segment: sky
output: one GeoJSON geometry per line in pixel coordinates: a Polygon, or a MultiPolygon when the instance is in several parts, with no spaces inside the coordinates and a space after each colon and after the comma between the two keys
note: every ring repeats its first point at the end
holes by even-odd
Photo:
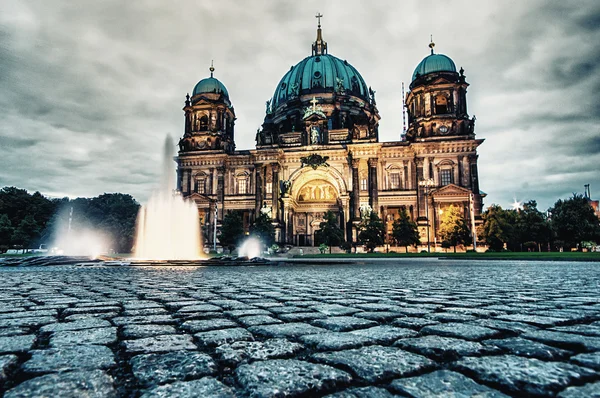
{"type": "Polygon", "coordinates": [[[254,0],[250,1],[76,0],[1,0],[0,11],[0,186],[15,186],[54,197],[94,196],[106,192],[127,192],[143,203],[159,183],[162,147],[167,133],[176,141],[183,133],[185,96],[201,78],[208,77],[210,62],[214,60],[215,76],[227,86],[236,114],[236,149],[253,149],[255,133],[264,120],[265,104],[288,69],[310,54],[316,34],[316,12],[322,13],[323,35],[330,53],[353,64],[376,93],[380,116],[380,141],[397,141],[402,133],[402,81],[407,89],[415,66],[429,53],[428,43],[432,34],[436,51],[450,56],[464,71],[470,85],[467,96],[469,113],[477,118],[475,133],[486,141],[478,148],[481,189],[488,194],[484,205],[498,204],[506,208],[516,201],[536,200],[543,211],[559,199],[583,192],[584,184],[590,184],[592,196],[600,199],[600,3],[596,0],[559,1],[518,0],[485,1],[383,0],[372,1],[254,0]]]}

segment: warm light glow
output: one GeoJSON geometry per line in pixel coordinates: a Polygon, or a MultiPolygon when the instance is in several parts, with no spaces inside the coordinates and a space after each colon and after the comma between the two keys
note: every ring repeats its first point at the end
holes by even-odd
{"type": "Polygon", "coordinates": [[[247,257],[250,259],[260,256],[261,252],[262,245],[261,241],[254,237],[250,237],[245,240],[244,241],[238,250],[239,255],[242,257],[247,257]]]}
{"type": "Polygon", "coordinates": [[[191,260],[201,258],[201,244],[200,225],[197,207],[193,201],[187,201],[178,193],[174,191],[173,180],[175,174],[172,156],[174,151],[172,139],[168,136],[165,144],[164,163],[162,184],[159,190],[154,192],[147,204],[141,208],[138,215],[135,250],[136,258],[159,260],[191,260]]]}

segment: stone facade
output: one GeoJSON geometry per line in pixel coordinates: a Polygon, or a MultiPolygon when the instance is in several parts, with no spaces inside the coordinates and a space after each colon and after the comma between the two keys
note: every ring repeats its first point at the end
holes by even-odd
{"type": "Polygon", "coordinates": [[[226,211],[241,210],[245,229],[261,211],[269,213],[276,228],[276,242],[304,246],[316,245],[315,234],[326,211],[335,212],[349,242],[356,241],[356,227],[365,209],[376,211],[391,231],[392,222],[402,208],[407,209],[412,219],[417,221],[424,242],[440,243],[437,234],[440,215],[451,203],[463,209],[466,218],[479,222],[482,203],[477,170],[477,148],[484,140],[475,138],[474,127],[475,119],[467,115],[465,71],[438,63],[423,69],[422,64],[434,57],[447,57],[435,54],[425,58],[417,69],[426,73],[414,75],[406,101],[408,128],[401,141],[379,142],[379,119],[374,92],[351,65],[329,54],[319,26],[312,53],[283,76],[272,99],[267,101],[265,121],[256,134],[256,149],[235,151],[234,132],[235,114],[225,87],[212,76],[199,82],[192,97],[188,97],[184,108],[186,123],[178,157],[178,189],[198,206],[200,222],[211,231],[220,224],[226,211]]]}

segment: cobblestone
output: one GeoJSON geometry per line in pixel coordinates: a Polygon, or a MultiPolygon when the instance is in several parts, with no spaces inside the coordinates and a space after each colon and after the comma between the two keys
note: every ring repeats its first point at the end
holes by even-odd
{"type": "Polygon", "coordinates": [[[470,262],[422,259],[418,261],[402,260],[304,266],[256,267],[0,267],[0,397],[58,396],[143,397],[242,396],[388,397],[397,394],[405,396],[535,396],[586,397],[600,394],[600,273],[594,263],[470,262]]]}

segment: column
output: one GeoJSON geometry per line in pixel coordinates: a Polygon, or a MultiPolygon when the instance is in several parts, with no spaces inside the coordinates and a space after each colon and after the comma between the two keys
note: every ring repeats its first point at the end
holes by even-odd
{"type": "Polygon", "coordinates": [[[218,219],[223,219],[225,203],[224,204],[225,190],[225,177],[226,167],[222,166],[217,168],[217,188],[216,192],[217,200],[217,205],[220,204],[218,211],[218,219]]]}
{"type": "Polygon", "coordinates": [[[254,174],[255,172],[255,216],[258,216],[262,207],[264,187],[263,179],[262,176],[263,172],[263,168],[261,165],[257,165],[256,164],[254,174]]]}
{"type": "Polygon", "coordinates": [[[371,158],[368,160],[369,174],[368,172],[369,184],[369,204],[375,213],[375,214],[379,215],[378,196],[377,170],[378,158],[371,158]]]}
{"type": "Polygon", "coordinates": [[[360,219],[360,190],[359,171],[359,167],[360,159],[352,159],[351,163],[352,171],[352,217],[355,221],[360,219]]]}
{"type": "Polygon", "coordinates": [[[273,221],[280,221],[279,190],[279,174],[280,166],[276,163],[271,164],[272,176],[272,191],[273,221]]]}
{"type": "Polygon", "coordinates": [[[460,154],[457,158],[457,171],[458,177],[455,181],[456,184],[463,187],[465,186],[464,181],[464,165],[463,161],[464,157],[460,154]]]}
{"type": "Polygon", "coordinates": [[[463,156],[462,159],[463,170],[463,174],[462,178],[463,184],[464,187],[471,188],[470,173],[470,164],[468,156],[463,156]]]}

